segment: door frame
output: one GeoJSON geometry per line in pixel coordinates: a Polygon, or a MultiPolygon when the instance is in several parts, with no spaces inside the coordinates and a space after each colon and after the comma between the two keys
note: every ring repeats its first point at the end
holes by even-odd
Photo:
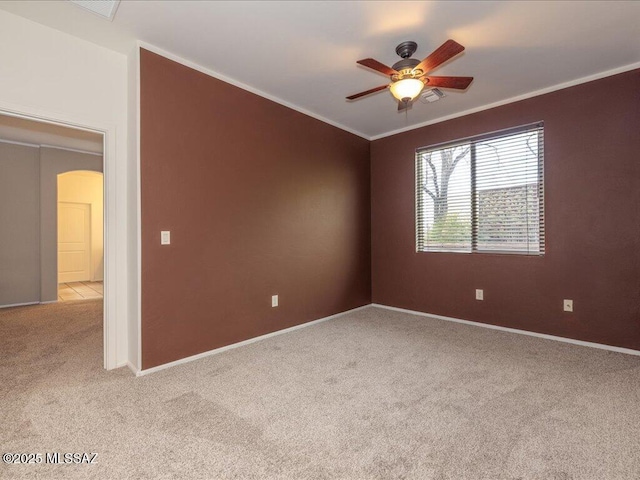
{"type": "Polygon", "coordinates": [[[122,304],[127,298],[116,298],[126,296],[126,254],[117,259],[116,254],[118,244],[126,243],[126,231],[122,228],[118,229],[118,224],[126,224],[128,219],[122,218],[119,222],[116,217],[119,210],[124,218],[125,211],[117,201],[116,189],[117,185],[116,168],[116,124],[96,123],[92,121],[63,114],[47,112],[33,107],[10,105],[0,103],[0,114],[50,124],[101,134],[103,139],[103,176],[104,216],[103,220],[104,276],[103,325],[103,367],[108,370],[128,365],[126,361],[118,363],[118,340],[122,339],[120,349],[127,353],[127,319],[119,326],[117,314],[118,309],[127,312],[127,306],[122,304]],[[125,284],[123,289],[117,289],[117,272],[120,272],[121,284],[125,284]]]}

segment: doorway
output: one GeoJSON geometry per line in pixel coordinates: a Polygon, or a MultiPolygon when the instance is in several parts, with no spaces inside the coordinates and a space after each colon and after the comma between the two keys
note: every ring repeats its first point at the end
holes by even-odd
{"type": "Polygon", "coordinates": [[[57,175],[58,219],[57,233],[58,249],[58,301],[66,301],[103,298],[104,249],[103,239],[104,229],[104,197],[103,174],[99,172],[85,171],[72,171],[57,175]]]}
{"type": "Polygon", "coordinates": [[[0,268],[3,272],[0,291],[0,307],[5,320],[15,312],[16,318],[28,318],[36,323],[39,315],[49,323],[59,310],[52,305],[42,305],[61,301],[59,283],[64,283],[64,288],[74,287],[83,293],[82,299],[90,298],[98,302],[90,309],[95,331],[104,347],[92,353],[96,361],[113,368],[113,360],[109,361],[110,346],[103,297],[103,281],[105,274],[105,260],[104,169],[105,133],[78,128],[15,114],[0,113],[0,218],[4,227],[0,232],[0,268]],[[63,226],[60,239],[58,231],[63,226]]]}

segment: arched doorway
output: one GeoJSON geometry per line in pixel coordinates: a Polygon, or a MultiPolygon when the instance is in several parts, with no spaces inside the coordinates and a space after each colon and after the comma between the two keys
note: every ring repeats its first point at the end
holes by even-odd
{"type": "Polygon", "coordinates": [[[103,298],[104,262],[104,196],[103,173],[93,171],[75,170],[59,174],[57,180],[57,267],[58,301],[66,301],[103,298]]]}

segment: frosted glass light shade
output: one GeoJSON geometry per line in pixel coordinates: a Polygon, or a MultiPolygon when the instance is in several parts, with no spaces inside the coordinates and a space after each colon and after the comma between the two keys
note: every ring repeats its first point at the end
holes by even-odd
{"type": "Polygon", "coordinates": [[[392,84],[390,87],[391,92],[394,97],[400,101],[407,99],[412,100],[419,95],[423,88],[424,88],[424,84],[421,80],[413,78],[407,78],[405,79],[399,80],[392,84]]]}

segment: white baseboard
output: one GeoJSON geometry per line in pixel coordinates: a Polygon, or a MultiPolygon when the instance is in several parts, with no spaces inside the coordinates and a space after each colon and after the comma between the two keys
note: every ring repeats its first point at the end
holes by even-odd
{"type": "Polygon", "coordinates": [[[147,369],[141,370],[136,369],[133,365],[129,363],[129,367],[138,377],[150,374],[161,370],[179,365],[217,354],[253,343],[284,334],[300,329],[308,327],[352,313],[371,307],[370,304],[359,307],[326,317],[301,324],[256,337],[236,343],[208,351],[181,359],[161,365],[147,369]]]}
{"type": "Polygon", "coordinates": [[[3,308],[7,308],[23,306],[36,305],[42,303],[38,301],[35,302],[32,302],[20,303],[4,305],[0,305],[0,309],[3,308]]]}
{"type": "Polygon", "coordinates": [[[414,315],[426,317],[474,326],[497,330],[530,336],[567,343],[581,346],[601,349],[631,355],[640,356],[640,351],[626,348],[613,346],[551,335],[512,328],[477,322],[421,312],[407,309],[372,303],[371,306],[414,315]]]}
{"type": "Polygon", "coordinates": [[[138,369],[129,361],[125,361],[119,363],[115,365],[114,370],[116,369],[125,368],[129,368],[136,377],[138,373],[138,369]]]}
{"type": "Polygon", "coordinates": [[[122,366],[125,366],[129,368],[132,372],[134,375],[138,376],[139,372],[139,369],[133,365],[130,361],[128,361],[122,366]]]}
{"type": "Polygon", "coordinates": [[[44,305],[47,304],[57,303],[60,301],[56,299],[57,300],[43,301],[37,303],[42,304],[44,305]]]}

